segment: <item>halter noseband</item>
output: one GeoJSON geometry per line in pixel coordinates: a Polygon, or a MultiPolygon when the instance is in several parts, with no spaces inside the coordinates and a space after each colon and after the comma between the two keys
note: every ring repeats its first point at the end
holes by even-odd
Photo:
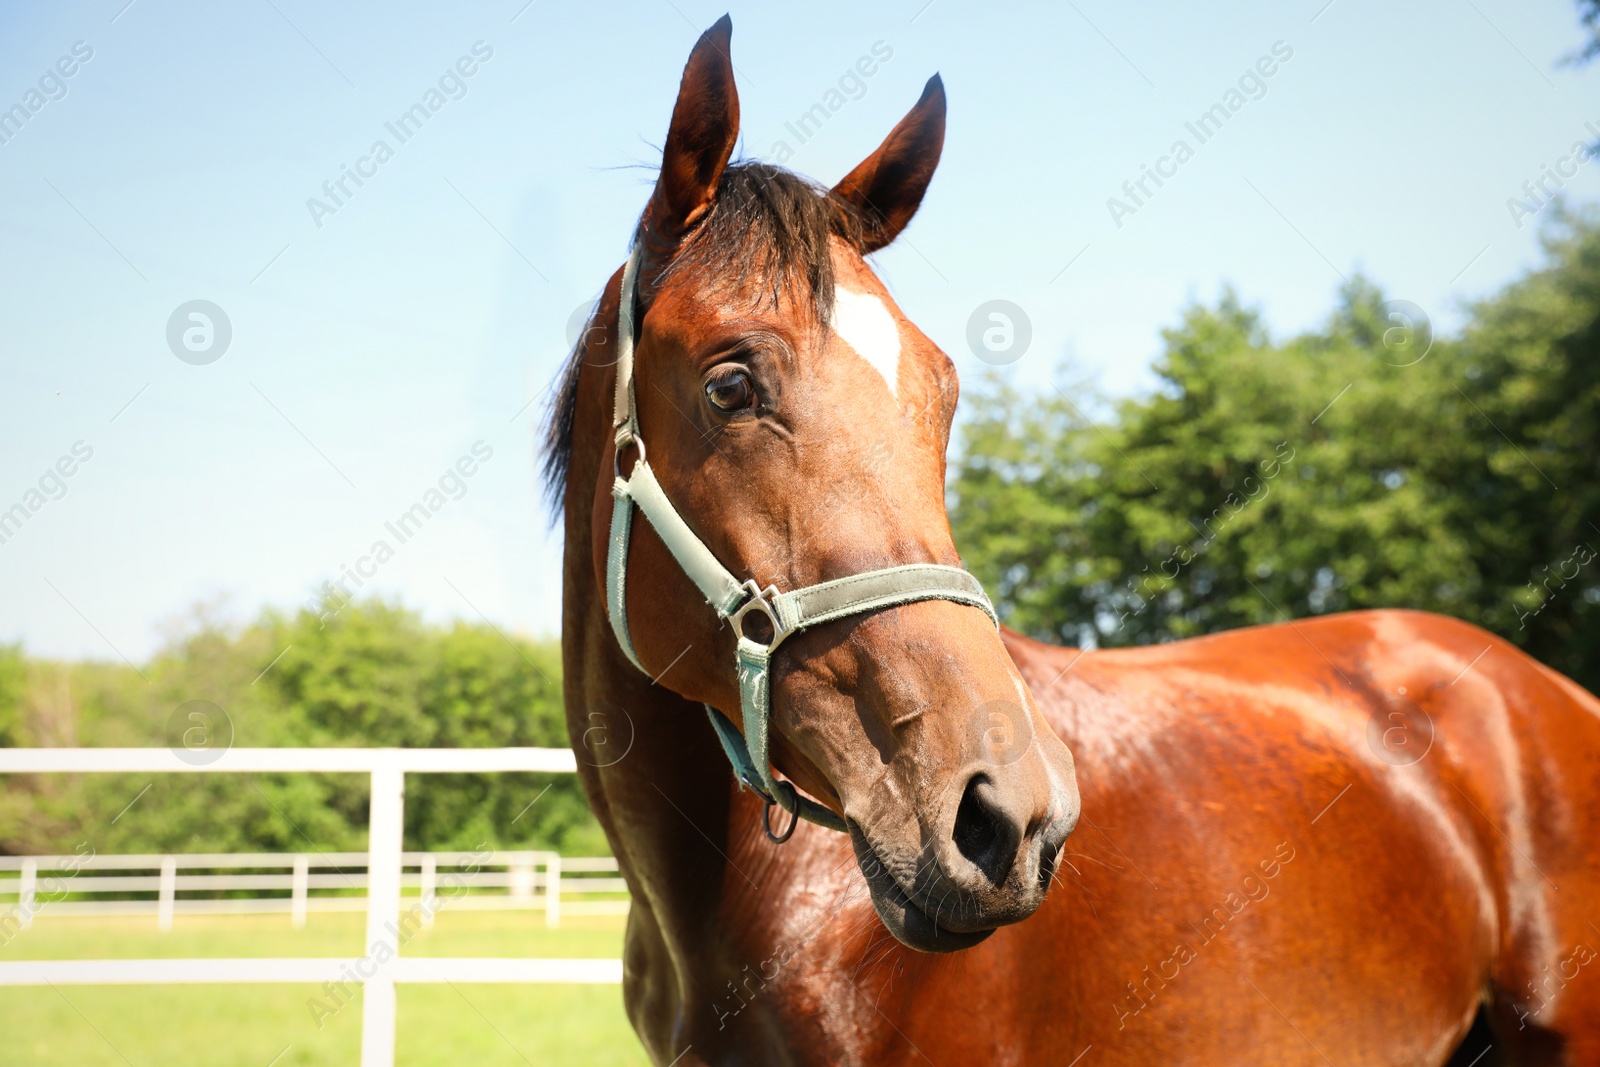
{"type": "Polygon", "coordinates": [[[640,248],[636,245],[625,267],[621,283],[614,411],[615,450],[612,516],[607,561],[606,596],[611,627],[626,657],[643,672],[630,637],[626,611],[626,570],[634,507],[638,507],[688,577],[694,582],[721,620],[731,620],[737,639],[736,661],[744,734],[719,710],[706,705],[711,722],[738,779],[765,800],[764,827],[774,842],[788,840],[800,817],[837,831],[846,830],[843,819],[825,806],[800,795],[790,782],[775,779],[769,762],[770,668],[772,652],[790,635],[824,622],[916,601],[940,599],[980,608],[999,626],[996,614],[979,581],[964,569],[934,564],[914,564],[878,569],[782,593],[772,586],[762,589],[754,579],[740,582],[696,535],[667,498],[648,463],[638,424],[633,378],[634,328],[640,248]],[[770,625],[770,639],[755,640],[743,630],[746,618],[762,614],[770,625]],[[771,807],[778,805],[795,817],[782,836],[772,832],[771,807]],[[620,456],[631,445],[639,455],[628,477],[621,475],[620,456]]]}

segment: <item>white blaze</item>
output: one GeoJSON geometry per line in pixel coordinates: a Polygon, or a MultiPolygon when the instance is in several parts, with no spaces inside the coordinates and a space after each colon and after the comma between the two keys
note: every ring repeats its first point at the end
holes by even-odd
{"type": "Polygon", "coordinates": [[[853,292],[839,287],[835,292],[832,328],[849,346],[881,375],[893,396],[898,400],[898,378],[901,344],[897,325],[892,315],[877,296],[853,292]]]}

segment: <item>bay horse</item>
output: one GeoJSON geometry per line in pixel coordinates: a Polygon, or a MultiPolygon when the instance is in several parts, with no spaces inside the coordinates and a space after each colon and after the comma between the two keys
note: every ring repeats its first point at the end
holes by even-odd
{"type": "Polygon", "coordinates": [[[905,316],[863,258],[895,239],[918,209],[942,150],[946,99],[938,76],[878,149],[829,191],[759,162],[732,162],[740,115],[725,17],[698,39],[683,75],[658,174],[626,265],[610,279],[550,411],[546,463],[565,527],[563,643],[568,720],[585,789],[633,893],[624,957],[625,1007],[656,1064],[1278,1064],[1466,1064],[1468,1033],[1493,1036],[1492,1063],[1600,1064],[1600,704],[1580,687],[1480,629],[1428,613],[1377,611],[1293,621],[1152,647],[1087,652],[1045,645],[995,625],[987,600],[961,569],[945,511],[945,455],[958,393],[952,362],[905,316]]]}

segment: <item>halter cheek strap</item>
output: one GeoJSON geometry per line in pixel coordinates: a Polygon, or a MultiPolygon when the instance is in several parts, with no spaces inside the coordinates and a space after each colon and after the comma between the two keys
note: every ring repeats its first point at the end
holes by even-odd
{"type": "Polygon", "coordinates": [[[736,660],[743,733],[721,712],[707,705],[710,721],[739,780],[767,801],[765,825],[774,841],[787,840],[800,817],[841,832],[846,824],[832,810],[799,794],[789,782],[774,778],[769,759],[770,703],[769,679],[773,652],[787,637],[806,628],[845,617],[914,602],[937,599],[968,605],[984,611],[998,627],[998,618],[978,579],[960,568],[931,564],[910,564],[861,573],[786,592],[735,577],[692,530],[667,497],[649,465],[638,423],[634,391],[634,323],[640,250],[636,247],[625,266],[621,283],[614,411],[616,465],[612,490],[614,499],[607,558],[606,595],[610,625],[626,657],[642,671],[628,628],[626,605],[627,564],[634,511],[642,512],[676,561],[722,620],[731,620],[737,639],[736,660]],[[772,806],[779,806],[796,818],[782,835],[774,834],[770,820],[772,806]],[[752,613],[764,616],[770,636],[758,641],[747,633],[744,623],[752,613]],[[620,456],[631,446],[639,455],[628,477],[621,475],[620,456]]]}

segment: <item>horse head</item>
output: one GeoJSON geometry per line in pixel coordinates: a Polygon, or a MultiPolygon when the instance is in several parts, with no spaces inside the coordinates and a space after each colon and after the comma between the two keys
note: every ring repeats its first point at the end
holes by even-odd
{"type": "Polygon", "coordinates": [[[864,257],[894,241],[915,214],[940,159],[946,99],[938,76],[878,149],[829,191],[764,163],[730,162],[740,127],[727,17],[702,35],[685,68],[656,185],[638,226],[631,265],[612,280],[600,308],[615,309],[616,433],[592,499],[595,580],[607,583],[615,635],[633,663],[660,684],[725,716],[729,752],[746,751],[785,809],[801,807],[791,782],[814,799],[810,813],[847,831],[879,915],[897,939],[918,950],[949,951],[976,944],[1000,925],[1021,921],[1040,907],[1080,807],[1072,756],[1047,725],[1005,647],[982,589],[960,567],[945,508],[945,457],[959,390],[953,363],[901,310],[864,257]],[[780,605],[784,592],[820,590],[804,603],[780,605]],[[824,609],[829,596],[849,609],[832,616],[824,609]],[[630,523],[634,502],[651,521],[630,523]]]}

